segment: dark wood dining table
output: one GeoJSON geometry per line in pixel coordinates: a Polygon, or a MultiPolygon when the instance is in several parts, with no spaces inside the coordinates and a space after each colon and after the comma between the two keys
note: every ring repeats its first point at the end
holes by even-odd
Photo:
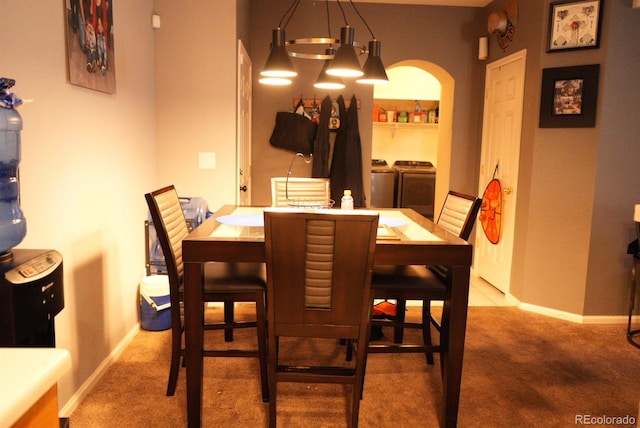
{"type": "MultiPolygon", "coordinates": [[[[468,303],[470,267],[472,262],[472,246],[411,209],[403,208],[377,209],[380,215],[380,225],[374,261],[374,265],[448,265],[452,274],[443,308],[442,329],[440,333],[441,352],[440,356],[443,387],[440,420],[442,426],[453,427],[457,425],[468,303]]],[[[264,234],[261,221],[264,207],[241,207],[233,205],[224,205],[183,240],[185,345],[188,427],[200,427],[202,418],[203,368],[202,352],[204,336],[203,330],[204,310],[202,291],[203,265],[208,262],[265,262],[264,234]]]]}

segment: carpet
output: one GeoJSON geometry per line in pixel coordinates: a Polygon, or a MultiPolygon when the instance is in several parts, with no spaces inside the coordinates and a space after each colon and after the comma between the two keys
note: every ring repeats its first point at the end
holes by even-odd
{"type": "MultiPolygon", "coordinates": [[[[635,426],[639,414],[640,392],[640,351],[626,342],[624,325],[581,325],[523,311],[513,307],[469,307],[458,427],[565,427],[586,424],[593,426],[635,426]]],[[[165,397],[169,360],[170,331],[152,332],[142,330],[70,417],[71,427],[186,427],[185,371],[181,368],[175,397],[165,397]]],[[[428,366],[422,354],[370,354],[368,360],[363,398],[360,409],[360,426],[373,428],[396,427],[438,427],[442,388],[438,354],[435,366],[428,366]]],[[[267,427],[269,405],[261,402],[257,360],[249,358],[204,358],[203,427],[267,427]]],[[[348,385],[280,384],[278,391],[278,425],[284,427],[343,427],[347,425],[349,404],[348,385]]],[[[291,352],[307,358],[321,356],[329,361],[344,361],[344,347],[335,341],[300,344],[294,341],[285,344],[291,352]]],[[[235,332],[234,347],[255,346],[254,329],[235,332]]],[[[237,316],[250,317],[250,306],[237,305],[237,316]]],[[[206,340],[221,341],[222,332],[206,332],[206,340]]],[[[419,309],[409,307],[407,318],[419,319],[419,309]]],[[[208,309],[208,317],[221,317],[222,309],[208,309]]],[[[406,331],[407,341],[419,340],[418,332],[406,331]]],[[[392,336],[391,329],[385,329],[385,340],[392,336]]]]}

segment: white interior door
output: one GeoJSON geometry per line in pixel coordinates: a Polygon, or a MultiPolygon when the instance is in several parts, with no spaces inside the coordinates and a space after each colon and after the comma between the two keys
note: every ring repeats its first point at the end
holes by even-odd
{"type": "Polygon", "coordinates": [[[501,181],[502,193],[500,238],[496,244],[492,244],[481,229],[476,233],[474,268],[476,274],[506,294],[509,290],[511,273],[517,191],[523,105],[526,57],[526,49],[516,53],[487,65],[486,75],[479,189],[479,195],[483,194],[487,186],[494,176],[501,181]]]}
{"type": "Polygon", "coordinates": [[[252,94],[252,62],[241,40],[238,40],[238,49],[237,104],[237,181],[237,191],[236,204],[242,206],[251,205],[251,200],[251,128],[252,114],[251,104],[252,94]]]}

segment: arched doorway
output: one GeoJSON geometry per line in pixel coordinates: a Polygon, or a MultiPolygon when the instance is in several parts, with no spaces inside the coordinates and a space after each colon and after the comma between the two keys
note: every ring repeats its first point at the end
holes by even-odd
{"type": "MultiPolygon", "coordinates": [[[[405,60],[393,64],[387,68],[387,72],[391,74],[394,69],[405,68],[421,70],[438,82],[440,86],[439,103],[439,121],[437,135],[436,188],[435,200],[436,212],[438,214],[450,187],[451,153],[454,89],[455,83],[453,77],[445,70],[436,64],[422,60],[405,60]]],[[[374,90],[374,100],[380,93],[384,97],[394,97],[387,93],[386,85],[375,85],[374,90]]],[[[415,90],[415,82],[408,81],[405,87],[415,90]]],[[[403,93],[397,96],[406,99],[411,99],[410,95],[403,93]]]]}

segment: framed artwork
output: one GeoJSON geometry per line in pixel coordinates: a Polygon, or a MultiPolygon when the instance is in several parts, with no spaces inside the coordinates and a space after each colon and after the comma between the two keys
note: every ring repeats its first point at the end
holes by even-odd
{"type": "Polygon", "coordinates": [[[587,65],[543,69],[539,127],[544,128],[568,128],[595,127],[600,64],[587,65]]]}
{"type": "Polygon", "coordinates": [[[68,65],[68,79],[71,84],[111,94],[116,92],[113,20],[113,0],[65,0],[66,42],[68,65]]]}
{"type": "Polygon", "coordinates": [[[549,26],[549,37],[548,41],[547,52],[556,52],[576,49],[595,48],[599,48],[600,37],[602,5],[604,0],[563,0],[550,3],[549,26]]]}

